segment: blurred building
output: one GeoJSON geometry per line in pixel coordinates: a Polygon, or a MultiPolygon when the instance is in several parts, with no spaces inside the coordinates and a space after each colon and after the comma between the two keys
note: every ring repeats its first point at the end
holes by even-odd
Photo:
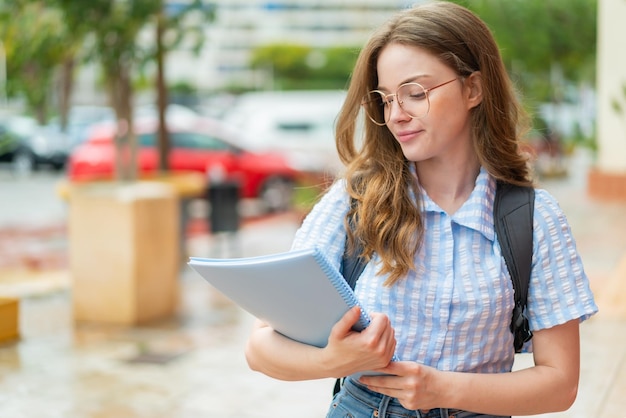
{"type": "MultiPolygon", "coordinates": [[[[182,45],[176,50],[168,53],[166,63],[166,75],[169,85],[185,84],[201,92],[216,91],[232,86],[260,89],[267,89],[272,79],[271,68],[253,71],[249,66],[252,53],[259,46],[277,43],[297,44],[323,48],[335,46],[362,47],[373,30],[397,12],[423,0],[225,0],[204,0],[205,7],[214,10],[215,20],[204,25],[204,44],[199,54],[193,53],[191,45],[182,45]]],[[[83,67],[77,79],[77,91],[82,92],[73,99],[78,104],[104,103],[106,99],[101,89],[100,74],[97,66],[91,64],[83,67]]],[[[166,0],[166,12],[175,13],[188,4],[190,0],[166,0]]],[[[147,46],[153,42],[154,28],[147,27],[141,35],[141,39],[147,46]]],[[[138,92],[138,102],[154,101],[148,92],[138,92]]],[[[311,56],[313,66],[316,57],[311,56]]]]}
{"type": "MultiPolygon", "coordinates": [[[[169,54],[167,66],[167,72],[170,82],[180,81],[189,83],[201,90],[214,90],[230,85],[253,87],[266,86],[271,77],[271,69],[253,71],[249,67],[251,52],[258,46],[274,43],[304,44],[316,47],[347,46],[361,47],[375,28],[385,21],[394,13],[416,2],[406,0],[222,0],[208,1],[215,9],[215,21],[207,25],[205,32],[205,45],[198,58],[184,48],[169,54]]],[[[168,7],[174,8],[185,0],[170,0],[168,7]]]]}
{"type": "Polygon", "coordinates": [[[588,188],[591,195],[598,198],[613,200],[626,201],[626,55],[618,52],[626,50],[626,27],[623,23],[626,15],[626,3],[613,0],[599,0],[598,5],[598,57],[597,61],[598,109],[598,129],[597,142],[598,148],[596,166],[589,172],[588,183],[588,188]]]}

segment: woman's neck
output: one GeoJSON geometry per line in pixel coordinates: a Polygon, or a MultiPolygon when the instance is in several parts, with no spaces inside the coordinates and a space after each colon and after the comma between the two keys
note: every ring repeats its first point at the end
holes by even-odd
{"type": "Polygon", "coordinates": [[[480,165],[477,159],[473,161],[463,164],[444,164],[431,161],[426,161],[415,163],[417,175],[420,185],[426,192],[432,200],[450,215],[456,212],[467,200],[471,194],[475,186],[475,182],[480,170],[480,165]]]}

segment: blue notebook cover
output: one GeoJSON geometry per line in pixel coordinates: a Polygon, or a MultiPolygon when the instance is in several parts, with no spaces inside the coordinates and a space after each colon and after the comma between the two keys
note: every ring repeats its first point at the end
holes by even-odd
{"type": "MultiPolygon", "coordinates": [[[[267,323],[276,331],[296,341],[319,347],[325,347],[332,327],[352,306],[360,306],[353,292],[338,270],[333,267],[318,248],[312,248],[256,257],[229,259],[190,258],[188,265],[219,291],[249,313],[267,323]]],[[[361,308],[361,317],[354,329],[358,331],[364,329],[371,320],[365,311],[361,308]]]]}

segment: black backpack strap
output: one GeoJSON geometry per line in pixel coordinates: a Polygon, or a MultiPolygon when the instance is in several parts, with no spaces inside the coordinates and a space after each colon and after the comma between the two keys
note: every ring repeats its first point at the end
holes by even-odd
{"type": "Polygon", "coordinates": [[[333,396],[337,394],[341,389],[342,383],[343,385],[343,379],[345,378],[337,378],[333,389],[333,396]]]}
{"type": "Polygon", "coordinates": [[[533,232],[534,188],[516,186],[504,183],[498,182],[494,206],[494,224],[496,232],[508,270],[512,280],[514,289],[515,303],[510,329],[514,336],[514,347],[516,352],[520,352],[525,342],[529,341],[533,335],[530,329],[526,309],[528,291],[530,280],[533,246],[533,232]]]}
{"type": "MultiPolygon", "coordinates": [[[[361,252],[361,247],[357,245],[354,256],[349,255],[347,249],[343,253],[341,266],[340,271],[346,281],[354,291],[356,282],[361,274],[365,268],[366,264],[365,260],[360,256],[361,252]]],[[[347,247],[347,241],[346,244],[347,247]]]]}
{"type": "MultiPolygon", "coordinates": [[[[340,268],[340,272],[350,287],[354,290],[358,278],[364,270],[367,263],[361,256],[362,251],[363,249],[358,240],[355,245],[354,254],[351,254],[348,250],[348,240],[346,235],[345,249],[343,254],[340,268]]],[[[349,218],[348,225],[350,229],[354,229],[353,220],[349,218]]],[[[351,200],[351,205],[354,206],[354,200],[351,200]]]]}

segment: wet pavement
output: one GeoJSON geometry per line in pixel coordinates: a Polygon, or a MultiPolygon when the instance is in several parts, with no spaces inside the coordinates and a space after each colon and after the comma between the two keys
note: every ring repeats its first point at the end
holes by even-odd
{"type": "MultiPolygon", "coordinates": [[[[0,418],[175,418],[220,416],[236,418],[295,417],[323,417],[335,382],[331,379],[308,382],[281,382],[250,371],[243,356],[243,346],[253,319],[214,291],[195,273],[182,264],[180,272],[180,300],[177,314],[165,321],[134,327],[74,323],[71,310],[71,281],[62,259],[25,268],[23,263],[7,262],[7,239],[3,248],[0,236],[0,257],[6,261],[0,268],[0,295],[20,297],[20,340],[0,345],[0,418]]],[[[585,194],[585,180],[590,158],[584,154],[576,157],[566,178],[544,180],[541,184],[556,196],[568,217],[602,312],[581,326],[581,380],[578,399],[570,411],[543,416],[563,418],[626,417],[626,314],[621,309],[626,302],[626,203],[593,202],[585,194]]],[[[244,224],[237,236],[213,236],[201,232],[188,235],[187,252],[196,256],[252,256],[287,250],[300,219],[296,214],[286,214],[244,224]]],[[[31,260],[39,257],[36,243],[55,250],[63,246],[62,233],[23,238],[31,250],[31,260]]],[[[64,211],[55,206],[51,211],[53,221],[49,231],[57,231],[64,211]]],[[[516,362],[516,368],[526,367],[533,359],[523,354],[516,362]]]]}

